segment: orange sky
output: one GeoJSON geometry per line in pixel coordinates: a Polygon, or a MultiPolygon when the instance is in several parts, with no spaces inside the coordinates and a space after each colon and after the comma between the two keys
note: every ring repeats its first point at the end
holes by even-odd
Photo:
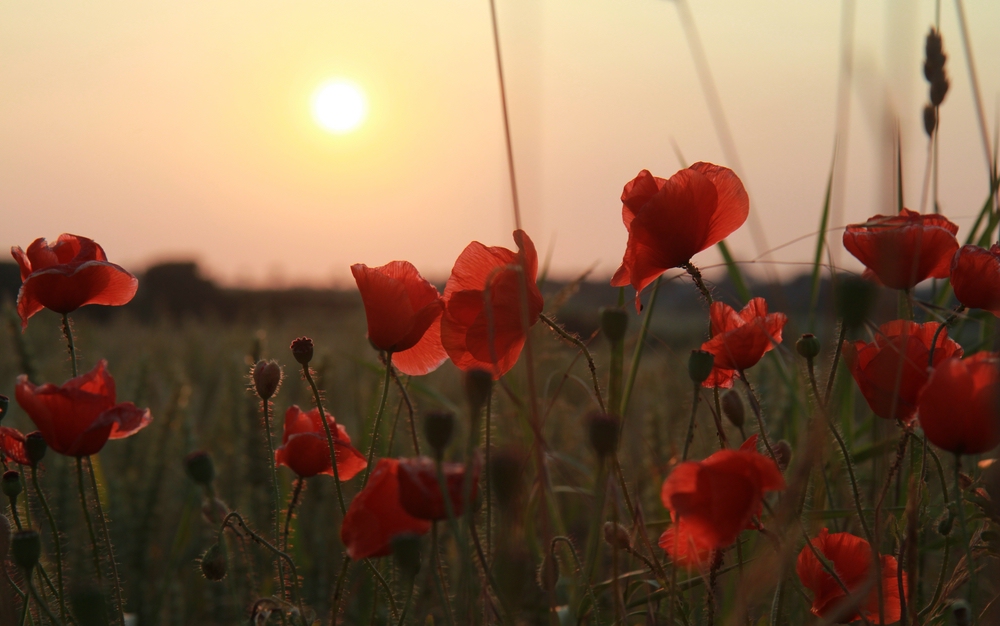
{"type": "MultiPolygon", "coordinates": [[[[27,245],[33,238],[68,232],[93,237],[115,261],[135,270],[162,259],[197,258],[212,276],[232,284],[349,284],[349,264],[409,259],[429,278],[444,278],[461,249],[471,240],[511,247],[512,216],[487,0],[304,1],[275,3],[256,0],[155,3],[103,0],[81,3],[19,0],[0,4],[0,246],[27,245]],[[371,110],[364,126],[352,135],[329,135],[310,119],[309,97],[320,82],[347,77],[366,89],[371,110]]],[[[716,135],[674,3],[657,0],[498,0],[517,169],[526,228],[555,274],[569,277],[596,263],[598,275],[609,276],[620,262],[626,239],[618,200],[622,186],[642,168],[667,177],[680,167],[671,142],[675,140],[685,158],[729,165],[716,135]]],[[[840,2],[690,0],[740,157],[753,208],[772,247],[815,231],[833,149],[840,53],[840,2]]],[[[924,36],[935,15],[930,0],[864,0],[855,7],[854,62],[841,224],[893,209],[885,194],[893,187],[884,137],[896,114],[902,130],[907,205],[918,209],[927,147],[919,115],[927,94],[921,71],[924,36]]],[[[944,211],[965,229],[987,193],[986,167],[953,2],[942,2],[942,24],[952,87],[942,109],[941,198],[944,211]]],[[[964,1],[992,142],[1000,102],[1000,3],[989,0],[964,1]]],[[[809,239],[767,257],[781,262],[807,262],[813,243],[809,239]]],[[[731,241],[738,258],[748,261],[758,256],[746,226],[731,241]]],[[[715,264],[715,252],[705,252],[696,262],[715,264]]]]}

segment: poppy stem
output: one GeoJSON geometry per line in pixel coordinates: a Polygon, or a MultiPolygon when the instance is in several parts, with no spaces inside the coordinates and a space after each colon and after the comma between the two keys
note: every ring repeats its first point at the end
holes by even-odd
{"type": "Polygon", "coordinates": [[[342,556],[341,570],[336,581],[335,588],[331,610],[330,622],[330,626],[336,626],[339,610],[340,601],[342,594],[343,584],[351,562],[345,552],[342,556]]]}
{"type": "MultiPolygon", "coordinates": [[[[50,508],[38,481],[37,472],[37,466],[31,466],[32,480],[36,493],[48,520],[56,555],[58,594],[60,605],[60,615],[64,621],[66,618],[66,609],[64,593],[62,554],[58,531],[50,508]]],[[[15,519],[20,530],[20,521],[18,520],[15,511],[15,519]]]]}
{"type": "Polygon", "coordinates": [[[699,390],[700,386],[699,382],[694,382],[692,405],[687,433],[685,440],[682,458],[682,462],[687,460],[690,446],[693,441],[694,435],[695,422],[700,396],[699,390]]]}
{"type": "MultiPolygon", "coordinates": [[[[268,464],[271,471],[273,503],[274,543],[280,546],[280,496],[270,421],[270,404],[269,400],[261,398],[261,404],[265,425],[265,432],[268,449],[268,464]]],[[[286,598],[286,590],[284,570],[282,562],[279,558],[277,564],[279,581],[280,597],[284,602],[286,598]]],[[[325,423],[325,415],[321,413],[321,418],[325,423]]],[[[289,516],[292,512],[290,507],[289,516]]],[[[335,458],[331,454],[331,459],[335,458]]]]}
{"type": "MultiPolygon", "coordinates": [[[[411,435],[416,457],[421,455],[420,447],[415,424],[415,409],[407,391],[407,387],[409,383],[409,378],[407,384],[403,384],[399,376],[395,370],[391,369],[392,376],[400,392],[403,401],[407,405],[411,435]]],[[[392,446],[390,444],[390,451],[392,446]]]]}
{"type": "Polygon", "coordinates": [[[51,623],[57,626],[62,626],[62,624],[52,613],[47,604],[40,599],[38,592],[35,588],[30,575],[26,576],[26,581],[28,589],[37,606],[45,613],[51,623]]]}
{"type": "MultiPolygon", "coordinates": [[[[347,509],[343,495],[336,458],[334,440],[322,403],[321,395],[317,386],[312,376],[308,364],[303,364],[303,373],[313,393],[315,402],[318,409],[326,437],[331,457],[331,463],[333,471],[337,496],[342,516],[346,514],[347,509]]],[[[370,460],[368,466],[365,477],[367,481],[368,471],[370,468],[370,460]]],[[[335,603],[337,598],[335,593],[335,603]]]]}
{"type": "Polygon", "coordinates": [[[487,566],[490,562],[492,558],[492,473],[491,464],[492,392],[487,399],[486,404],[485,429],[485,466],[486,470],[485,475],[485,515],[486,561],[484,565],[488,572],[492,571],[487,566]]]}
{"type": "MultiPolygon", "coordinates": [[[[442,602],[442,608],[445,615],[446,621],[449,626],[455,626],[451,610],[449,599],[446,593],[443,581],[444,576],[441,570],[440,556],[438,550],[438,522],[436,520],[432,522],[432,544],[431,548],[432,560],[432,569],[436,590],[442,602]]],[[[445,501],[448,502],[449,498],[445,496],[445,501]]]]}
{"type": "Polygon", "coordinates": [[[616,451],[612,458],[615,471],[627,510],[633,523],[633,528],[638,529],[638,533],[642,540],[645,547],[649,552],[656,567],[652,570],[654,575],[662,587],[666,582],[666,576],[665,571],[659,561],[649,539],[648,534],[645,530],[645,525],[642,521],[640,511],[633,505],[624,476],[617,453],[616,451]]]}
{"type": "Polygon", "coordinates": [[[930,345],[928,361],[928,367],[933,367],[933,361],[938,339],[941,333],[945,331],[948,326],[952,323],[966,310],[965,306],[960,304],[944,321],[940,323],[934,334],[930,345]]]}
{"type": "Polygon", "coordinates": [[[746,376],[744,370],[739,370],[739,377],[746,386],[748,391],[748,397],[753,411],[757,421],[760,435],[771,458],[777,462],[777,458],[770,443],[763,420],[761,408],[755,392],[752,386],[746,376]]]}
{"type": "Polygon", "coordinates": [[[846,336],[847,326],[842,319],[839,334],[835,349],[834,358],[830,371],[827,382],[825,393],[823,397],[823,404],[828,405],[830,400],[836,375],[837,369],[842,352],[842,347],[846,336]]]}
{"type": "Polygon", "coordinates": [[[703,277],[699,269],[690,261],[681,266],[692,278],[694,283],[710,306],[714,301],[710,291],[704,282],[703,277]]]}
{"type": "Polygon", "coordinates": [[[102,505],[100,499],[100,494],[91,457],[87,456],[87,462],[88,470],[94,495],[98,517],[101,524],[104,541],[107,547],[113,578],[116,601],[119,620],[123,626],[125,625],[121,585],[116,561],[113,546],[111,542],[108,528],[102,505]]]}
{"type": "MultiPolygon", "coordinates": [[[[374,456],[381,419],[387,402],[388,390],[390,383],[392,364],[392,352],[386,352],[385,365],[386,372],[382,387],[382,392],[380,402],[375,417],[371,441],[367,458],[367,464],[365,469],[361,487],[362,489],[366,486],[371,473],[374,456]]],[[[332,451],[332,442],[331,444],[331,453],[332,451]]]]}
{"type": "Polygon", "coordinates": [[[961,486],[961,454],[955,453],[954,474],[955,502],[958,515],[962,542],[965,547],[966,565],[969,578],[967,592],[967,601],[970,608],[971,624],[975,625],[977,615],[974,602],[976,581],[974,560],[965,511],[963,490],[961,486]]]}
{"type": "Polygon", "coordinates": [[[600,384],[596,368],[595,362],[585,343],[576,335],[568,332],[560,326],[548,316],[543,313],[538,317],[562,338],[578,347],[584,355],[587,360],[592,377],[593,385],[597,401],[603,414],[607,412],[600,388],[600,384]]]}
{"type": "Polygon", "coordinates": [[[78,481],[78,487],[80,495],[83,512],[92,546],[95,570],[99,582],[104,579],[101,571],[98,545],[91,518],[84,483],[84,473],[82,463],[82,457],[77,457],[76,461],[78,481]]]}
{"type": "Polygon", "coordinates": [[[62,316],[62,329],[63,333],[66,338],[71,361],[72,373],[75,379],[78,375],[78,371],[77,358],[71,320],[69,319],[68,314],[64,313],[62,316]]]}
{"type": "Polygon", "coordinates": [[[296,481],[292,496],[291,496],[287,510],[283,535],[283,550],[287,553],[289,540],[290,524],[293,517],[293,512],[298,500],[304,486],[304,478],[298,477],[296,481]]]}
{"type": "Polygon", "coordinates": [[[629,373],[626,382],[618,416],[622,417],[622,427],[624,427],[624,420],[630,399],[635,383],[645,341],[648,332],[657,295],[662,279],[662,274],[653,284],[649,299],[645,308],[644,317],[632,356],[629,373]]]}

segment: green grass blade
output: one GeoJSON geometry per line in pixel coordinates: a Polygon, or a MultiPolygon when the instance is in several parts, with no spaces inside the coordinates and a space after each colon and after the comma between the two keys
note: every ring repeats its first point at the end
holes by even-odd
{"type": "Polygon", "coordinates": [[[821,272],[821,264],[824,247],[826,243],[826,233],[828,226],[832,192],[832,185],[835,167],[837,150],[835,145],[834,153],[829,172],[824,201],[814,255],[811,282],[809,318],[809,327],[811,331],[815,330],[816,310],[818,302],[821,272]]]}
{"type": "Polygon", "coordinates": [[[717,246],[724,259],[729,277],[737,291],[738,295],[744,304],[751,299],[751,295],[740,269],[737,265],[724,240],[720,241],[717,246]]]}

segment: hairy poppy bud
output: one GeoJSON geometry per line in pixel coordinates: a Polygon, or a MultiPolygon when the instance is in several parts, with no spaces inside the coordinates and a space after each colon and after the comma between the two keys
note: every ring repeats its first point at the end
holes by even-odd
{"type": "Polygon", "coordinates": [[[628,315],[626,311],[620,308],[614,307],[605,307],[600,310],[600,319],[601,331],[611,342],[616,343],[622,341],[625,335],[628,325],[628,315]]]}
{"type": "Polygon", "coordinates": [[[932,137],[937,125],[937,110],[933,105],[927,104],[923,110],[923,121],[925,132],[929,137],[932,137]]]}
{"type": "Polygon", "coordinates": [[[689,358],[688,367],[688,372],[690,377],[693,382],[700,385],[710,376],[714,365],[714,354],[701,350],[692,350],[689,358]]]}
{"type": "Polygon", "coordinates": [[[873,282],[857,277],[846,277],[839,282],[837,290],[837,303],[838,315],[848,329],[856,329],[863,325],[873,307],[877,293],[877,287],[873,282]]]}
{"type": "Polygon", "coordinates": [[[107,600],[98,587],[86,587],[72,593],[70,598],[73,614],[81,626],[106,626],[110,623],[108,615],[107,600]]]}
{"type": "Polygon", "coordinates": [[[225,578],[227,571],[227,563],[225,551],[221,543],[216,543],[209,548],[203,555],[200,562],[201,570],[206,579],[213,581],[219,581],[225,578]]]}
{"type": "Polygon", "coordinates": [[[478,414],[487,403],[492,393],[493,377],[489,371],[478,368],[474,368],[465,373],[464,380],[464,387],[466,398],[473,413],[478,414]]]}
{"type": "Polygon", "coordinates": [[[37,431],[27,434],[24,445],[26,454],[32,466],[35,468],[44,457],[47,451],[48,445],[41,433],[37,431]]]}
{"type": "Polygon", "coordinates": [[[608,520],[603,527],[604,540],[610,545],[615,548],[623,550],[631,550],[632,546],[628,531],[621,524],[617,524],[608,520]]]}
{"type": "Polygon", "coordinates": [[[723,414],[732,424],[738,428],[743,426],[745,419],[745,410],[743,402],[738,392],[731,390],[723,394],[721,398],[721,402],[723,414]]]}
{"type": "Polygon", "coordinates": [[[257,395],[264,400],[269,399],[277,390],[282,378],[282,372],[278,363],[274,360],[265,361],[259,360],[254,367],[252,374],[252,378],[257,395]]]}
{"type": "Polygon", "coordinates": [[[776,463],[781,471],[785,471],[789,465],[792,457],[792,450],[788,441],[784,440],[780,440],[773,445],[772,449],[774,453],[776,463]]]}
{"type": "Polygon", "coordinates": [[[523,459],[521,454],[512,448],[505,448],[495,451],[490,460],[489,472],[493,491],[499,505],[505,508],[510,508],[518,498],[522,487],[522,479],[523,459]]]}
{"type": "Polygon", "coordinates": [[[603,458],[609,455],[614,454],[617,448],[619,438],[620,422],[619,418],[615,415],[598,412],[591,412],[586,417],[589,437],[591,445],[599,458],[603,458]]]}
{"type": "Polygon", "coordinates": [[[7,396],[0,394],[0,423],[6,415],[8,411],[9,407],[9,399],[7,396]]]}
{"type": "Polygon", "coordinates": [[[9,549],[12,536],[12,531],[9,520],[7,519],[6,515],[0,515],[0,563],[4,562],[9,549]]]}
{"type": "Polygon", "coordinates": [[[196,451],[187,455],[184,460],[186,473],[193,481],[201,485],[206,486],[211,485],[214,480],[215,476],[214,464],[208,452],[204,451],[196,451]]]}
{"type": "Polygon", "coordinates": [[[419,572],[421,559],[420,550],[420,536],[412,533],[404,533],[393,536],[390,542],[394,559],[404,576],[404,578],[412,581],[419,572]]]}
{"type": "Polygon", "coordinates": [[[30,573],[37,564],[41,553],[41,544],[38,532],[34,530],[22,530],[13,534],[11,541],[11,553],[16,564],[27,572],[30,573]]]}
{"type": "Polygon", "coordinates": [[[446,411],[434,411],[425,415],[424,420],[424,432],[428,442],[438,455],[440,457],[450,442],[452,438],[454,427],[454,415],[446,411]]]}
{"type": "Polygon", "coordinates": [[[22,490],[19,472],[11,470],[4,473],[2,477],[2,493],[14,502],[22,490]]]}
{"type": "Polygon", "coordinates": [[[971,622],[971,608],[965,600],[956,600],[950,606],[949,611],[951,618],[951,623],[955,626],[968,626],[971,622]]]}
{"type": "Polygon", "coordinates": [[[314,345],[311,339],[307,337],[299,337],[291,343],[290,348],[296,361],[305,366],[312,360],[314,351],[314,345]]]}
{"type": "Polygon", "coordinates": [[[809,360],[814,359],[820,353],[821,347],[819,340],[811,333],[805,333],[796,341],[796,349],[799,355],[809,360]]]}

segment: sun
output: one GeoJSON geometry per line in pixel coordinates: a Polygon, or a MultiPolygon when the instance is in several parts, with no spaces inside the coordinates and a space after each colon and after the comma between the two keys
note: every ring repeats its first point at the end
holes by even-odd
{"type": "Polygon", "coordinates": [[[319,86],[312,96],[312,113],[317,124],[324,129],[334,134],[344,134],[356,130],[364,121],[367,116],[368,108],[367,100],[361,88],[352,82],[340,79],[328,81],[319,86]]]}

